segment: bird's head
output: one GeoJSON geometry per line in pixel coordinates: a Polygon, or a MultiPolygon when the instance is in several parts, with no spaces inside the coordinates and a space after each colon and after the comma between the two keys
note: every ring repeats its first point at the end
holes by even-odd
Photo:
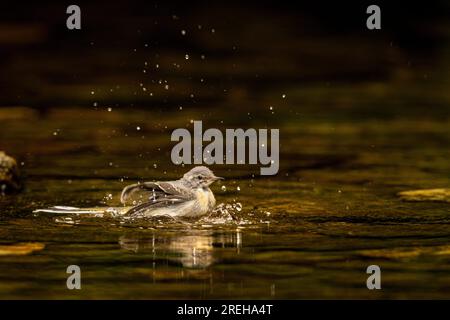
{"type": "Polygon", "coordinates": [[[208,168],[204,166],[197,166],[192,169],[188,172],[184,174],[183,179],[186,183],[187,183],[192,187],[196,188],[201,187],[207,187],[217,180],[219,180],[223,179],[223,178],[215,176],[213,172],[208,168]]]}

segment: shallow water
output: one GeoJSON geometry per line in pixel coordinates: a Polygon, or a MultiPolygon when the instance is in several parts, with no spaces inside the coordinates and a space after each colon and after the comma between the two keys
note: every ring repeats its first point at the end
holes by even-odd
{"type": "Polygon", "coordinates": [[[419,298],[450,298],[450,206],[444,202],[405,202],[396,195],[401,191],[424,188],[448,187],[450,180],[449,118],[443,110],[436,110],[424,117],[409,108],[397,109],[394,117],[388,109],[377,116],[368,117],[350,110],[324,115],[312,108],[299,115],[286,108],[275,119],[270,110],[264,110],[247,121],[234,122],[220,112],[209,114],[193,108],[155,117],[154,113],[140,109],[108,111],[104,109],[51,109],[44,114],[25,108],[0,109],[2,147],[17,158],[25,175],[26,188],[22,194],[0,198],[0,298],[137,298],[419,298]],[[217,175],[227,178],[212,187],[223,210],[198,221],[177,221],[169,219],[139,220],[104,217],[33,214],[34,209],[58,205],[83,207],[118,206],[120,189],[126,185],[141,180],[175,179],[189,169],[170,164],[170,134],[173,129],[184,126],[193,129],[188,119],[204,120],[204,128],[264,127],[272,116],[281,133],[280,173],[274,177],[260,177],[258,166],[211,166],[217,175]],[[366,267],[377,263],[382,269],[382,290],[371,291],[366,288],[366,267]],[[82,272],[82,290],[66,290],[66,267],[73,264],[80,265],[82,272]]]}

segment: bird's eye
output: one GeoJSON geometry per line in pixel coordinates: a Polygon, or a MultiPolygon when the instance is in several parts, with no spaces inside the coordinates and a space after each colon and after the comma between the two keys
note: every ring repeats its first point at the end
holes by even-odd
{"type": "Polygon", "coordinates": [[[201,177],[200,175],[196,177],[199,181],[200,180],[202,179],[202,175],[201,177]]]}

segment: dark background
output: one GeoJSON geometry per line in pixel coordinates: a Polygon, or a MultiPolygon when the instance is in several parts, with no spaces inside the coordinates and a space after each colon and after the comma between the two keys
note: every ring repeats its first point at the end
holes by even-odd
{"type": "Polygon", "coordinates": [[[73,2],[49,1],[25,3],[19,2],[3,2],[0,7],[0,106],[23,105],[44,109],[49,107],[76,106],[91,107],[94,102],[99,106],[175,108],[181,105],[210,106],[214,104],[233,107],[237,104],[257,105],[262,92],[268,88],[282,90],[287,87],[397,80],[403,82],[432,77],[437,78],[447,59],[449,33],[449,4],[445,1],[410,2],[404,1],[361,1],[357,2],[315,1],[290,2],[262,1],[105,1],[75,1],[81,7],[82,30],[67,30],[65,9],[73,2]],[[366,25],[366,7],[371,4],[379,4],[382,14],[382,30],[367,30],[366,25]]]}

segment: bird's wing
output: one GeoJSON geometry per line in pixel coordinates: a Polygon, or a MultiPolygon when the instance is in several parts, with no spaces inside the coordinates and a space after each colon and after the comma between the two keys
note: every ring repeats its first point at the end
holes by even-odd
{"type": "Polygon", "coordinates": [[[169,181],[167,182],[147,182],[135,184],[130,185],[124,188],[121,195],[121,203],[125,204],[129,204],[134,200],[138,200],[138,202],[150,202],[154,203],[160,200],[177,199],[185,201],[187,200],[191,200],[192,194],[189,190],[180,184],[175,181],[169,181]]]}
{"type": "Polygon", "coordinates": [[[144,212],[148,210],[152,210],[160,208],[164,208],[166,207],[184,203],[187,201],[193,200],[194,198],[177,195],[168,195],[170,196],[165,196],[155,200],[151,200],[138,205],[129,209],[126,213],[126,215],[130,215],[139,214],[144,212]]]}

